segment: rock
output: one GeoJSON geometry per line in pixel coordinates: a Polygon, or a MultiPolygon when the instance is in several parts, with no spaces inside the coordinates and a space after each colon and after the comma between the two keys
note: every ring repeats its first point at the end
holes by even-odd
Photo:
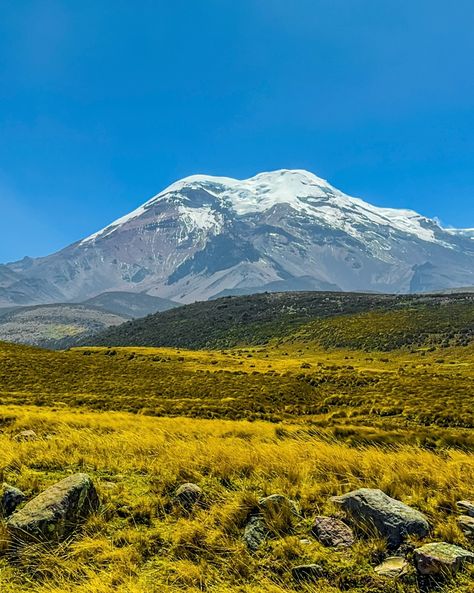
{"type": "Polygon", "coordinates": [[[458,523],[459,527],[464,534],[468,539],[474,540],[474,517],[466,515],[461,515],[458,519],[458,523]]]}
{"type": "Polygon", "coordinates": [[[20,504],[26,500],[25,494],[20,490],[5,483],[2,484],[0,491],[0,516],[5,518],[10,516],[16,509],[20,504]]]}
{"type": "Polygon", "coordinates": [[[179,506],[186,511],[190,512],[197,503],[201,500],[202,496],[202,489],[197,485],[193,483],[185,483],[178,488],[174,496],[174,503],[179,506]]]}
{"type": "Polygon", "coordinates": [[[349,547],[354,543],[355,539],[352,529],[339,519],[331,517],[319,516],[315,519],[312,529],[312,533],[316,539],[324,545],[330,547],[349,547]]]}
{"type": "Polygon", "coordinates": [[[279,494],[273,494],[259,500],[259,508],[264,518],[266,523],[270,530],[276,533],[285,533],[291,531],[297,518],[299,517],[298,507],[294,501],[283,495],[279,494]]]}
{"type": "Polygon", "coordinates": [[[443,542],[425,544],[414,551],[414,558],[416,567],[419,573],[423,575],[440,575],[457,572],[465,563],[474,561],[474,553],[457,546],[443,542]]]}
{"type": "Polygon", "coordinates": [[[299,583],[308,582],[313,582],[318,580],[324,576],[324,570],[320,565],[316,564],[311,564],[307,565],[303,565],[297,566],[292,568],[292,575],[294,580],[299,583]]]}
{"type": "Polygon", "coordinates": [[[18,442],[33,441],[38,439],[38,437],[35,431],[31,430],[25,430],[13,436],[13,440],[17,441],[18,442]]]}
{"type": "Polygon", "coordinates": [[[248,549],[254,552],[262,545],[269,535],[269,531],[263,516],[259,515],[252,515],[244,530],[243,539],[248,549]]]}
{"type": "Polygon", "coordinates": [[[457,502],[457,506],[460,512],[461,512],[465,515],[472,517],[474,517],[474,502],[472,501],[462,500],[464,501],[459,501],[457,502]]]}
{"type": "Polygon", "coordinates": [[[429,532],[429,525],[425,516],[420,512],[395,499],[390,497],[380,490],[363,488],[341,496],[333,497],[332,501],[341,506],[342,509],[353,517],[355,521],[370,526],[374,526],[387,540],[389,547],[396,548],[410,535],[424,538],[429,532]]]}
{"type": "Polygon", "coordinates": [[[99,507],[99,499],[95,488],[89,476],[85,474],[80,473],[68,477],[55,484],[30,501],[20,510],[11,515],[6,524],[13,543],[17,545],[31,541],[43,540],[48,541],[59,541],[70,535],[87,516],[99,507]]]}
{"type": "Polygon", "coordinates": [[[392,556],[394,557],[389,557],[383,562],[375,568],[375,572],[380,576],[391,578],[396,578],[408,573],[409,565],[405,557],[401,556],[392,556]]]}
{"type": "Polygon", "coordinates": [[[271,513],[280,514],[288,511],[289,512],[295,515],[299,515],[298,508],[295,502],[287,497],[281,494],[272,494],[272,495],[259,499],[259,506],[262,510],[267,511],[271,513]]]}

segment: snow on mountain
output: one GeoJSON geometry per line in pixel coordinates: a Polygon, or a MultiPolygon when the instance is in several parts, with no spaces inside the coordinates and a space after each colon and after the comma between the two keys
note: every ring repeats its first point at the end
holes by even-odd
{"type": "MultiPolygon", "coordinates": [[[[437,222],[412,211],[376,207],[360,199],[348,196],[317,176],[303,170],[281,170],[260,174],[246,180],[197,175],[177,181],[130,213],[81,241],[45,258],[23,260],[7,266],[8,273],[14,276],[17,287],[33,281],[43,287],[41,302],[49,294],[51,300],[82,300],[107,291],[135,291],[183,302],[212,298],[218,295],[269,290],[318,289],[399,292],[438,290],[474,285],[474,230],[445,230],[437,222]]],[[[10,294],[4,285],[3,300],[10,305],[19,296],[10,294]]],[[[32,294],[22,294],[22,300],[37,302],[32,294]]]]}
{"type": "MultiPolygon", "coordinates": [[[[434,233],[430,226],[432,222],[413,211],[374,207],[360,199],[351,197],[333,187],[325,180],[309,172],[302,170],[281,170],[269,173],[262,173],[246,180],[241,181],[231,178],[200,175],[190,176],[173,184],[134,211],[87,238],[82,243],[87,242],[111,233],[129,221],[140,216],[158,202],[171,196],[179,200],[185,190],[202,188],[224,206],[228,206],[239,216],[264,212],[279,204],[283,204],[314,217],[330,227],[348,232],[354,236],[361,236],[356,225],[366,223],[391,226],[403,232],[409,233],[428,241],[436,241],[434,233]]],[[[182,205],[179,212],[191,226],[208,230],[221,228],[221,223],[209,208],[190,209],[182,205]]]]}

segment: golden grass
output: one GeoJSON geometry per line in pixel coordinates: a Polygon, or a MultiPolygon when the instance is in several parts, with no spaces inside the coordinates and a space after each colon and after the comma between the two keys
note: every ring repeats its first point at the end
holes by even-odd
{"type": "MultiPolygon", "coordinates": [[[[58,549],[42,548],[27,551],[15,566],[0,556],[0,589],[5,592],[84,593],[117,591],[121,593],[168,592],[278,593],[297,591],[290,575],[292,565],[314,561],[324,566],[328,576],[306,591],[365,593],[415,593],[419,589],[413,577],[403,584],[382,580],[372,570],[384,551],[384,543],[371,533],[347,553],[325,549],[308,535],[313,515],[334,512],[328,497],[362,486],[377,487],[427,513],[433,528],[433,537],[468,546],[452,519],[456,500],[472,497],[474,478],[474,455],[457,450],[430,451],[407,445],[384,450],[376,446],[355,447],[303,433],[299,424],[282,425],[259,422],[150,417],[119,412],[89,412],[81,410],[39,408],[31,406],[6,406],[2,407],[3,431],[0,435],[0,477],[32,496],[70,472],[85,471],[92,475],[103,499],[100,513],[90,518],[81,533],[58,549]],[[258,554],[248,554],[240,540],[247,515],[259,497],[277,492],[284,493],[298,501],[303,517],[293,533],[268,542],[258,554]],[[190,517],[178,514],[169,505],[174,490],[186,480],[198,483],[205,491],[205,506],[190,517]],[[22,429],[34,429],[39,437],[38,441],[18,443],[10,437],[22,429]],[[311,543],[305,546],[299,539],[310,538],[311,543]]],[[[445,586],[445,592],[472,593],[472,570],[445,586]]]]}
{"type": "Polygon", "coordinates": [[[0,405],[29,404],[102,410],[121,410],[157,416],[182,416],[301,423],[304,430],[322,432],[354,444],[369,443],[389,444],[408,442],[434,448],[455,446],[474,451],[474,417],[472,403],[474,376],[474,346],[440,349],[403,350],[389,353],[340,350],[326,351],[302,344],[286,345],[218,351],[192,351],[146,348],[88,348],[64,352],[51,352],[0,343],[0,405]]]}

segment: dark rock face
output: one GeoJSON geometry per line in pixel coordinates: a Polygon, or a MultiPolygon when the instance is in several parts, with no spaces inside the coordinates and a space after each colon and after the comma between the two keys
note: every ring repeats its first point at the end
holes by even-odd
{"type": "Polygon", "coordinates": [[[174,503],[185,511],[190,512],[194,507],[200,501],[202,497],[202,492],[201,488],[197,485],[193,483],[185,483],[178,488],[175,494],[174,499],[174,503]]]}
{"type": "Polygon", "coordinates": [[[425,516],[419,511],[397,500],[390,497],[380,490],[363,488],[341,496],[333,497],[332,501],[337,504],[357,522],[374,527],[386,538],[391,548],[396,548],[409,536],[425,537],[429,532],[429,525],[425,516]]]}
{"type": "Polygon", "coordinates": [[[443,542],[436,542],[427,544],[415,550],[414,555],[415,564],[419,573],[423,575],[430,575],[434,576],[439,575],[452,574],[458,572],[467,562],[474,563],[474,554],[471,552],[460,547],[443,542]]]}
{"type": "Polygon", "coordinates": [[[315,582],[319,579],[324,576],[324,572],[322,567],[317,564],[309,564],[307,565],[303,565],[297,566],[292,569],[292,575],[294,580],[299,583],[315,582]]]}
{"type": "Polygon", "coordinates": [[[330,547],[337,547],[341,548],[346,547],[350,547],[355,541],[354,535],[352,529],[339,519],[331,517],[318,516],[315,520],[312,529],[312,533],[315,538],[324,545],[330,547]]]}
{"type": "Polygon", "coordinates": [[[70,535],[87,516],[98,508],[99,502],[96,490],[89,476],[80,473],[68,477],[52,486],[27,503],[22,509],[14,513],[7,521],[7,527],[14,545],[17,545],[31,541],[59,541],[70,535]]]}
{"type": "Polygon", "coordinates": [[[246,526],[244,531],[243,540],[249,550],[253,552],[257,551],[267,538],[269,534],[269,531],[264,519],[261,515],[253,515],[250,519],[246,526]]]}
{"type": "Polygon", "coordinates": [[[20,504],[26,500],[25,494],[20,490],[5,483],[4,483],[0,490],[0,517],[9,517],[16,509],[20,504]]]}

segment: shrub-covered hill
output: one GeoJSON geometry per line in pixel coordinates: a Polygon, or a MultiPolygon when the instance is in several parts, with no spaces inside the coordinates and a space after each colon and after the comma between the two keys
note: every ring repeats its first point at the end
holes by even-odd
{"type": "Polygon", "coordinates": [[[454,342],[460,344],[470,342],[474,332],[474,294],[436,295],[392,295],[316,292],[297,292],[293,293],[267,293],[248,296],[228,297],[212,301],[196,303],[129,322],[88,338],[88,344],[118,346],[164,346],[196,349],[205,348],[225,348],[240,345],[264,344],[273,339],[297,339],[301,341],[319,341],[326,346],[370,347],[388,349],[407,344],[454,342]]]}

